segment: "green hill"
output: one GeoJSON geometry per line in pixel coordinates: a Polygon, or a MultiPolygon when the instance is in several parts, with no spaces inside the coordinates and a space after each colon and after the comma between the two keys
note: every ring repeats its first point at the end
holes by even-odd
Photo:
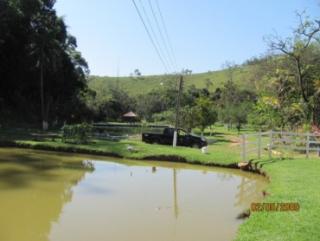
{"type": "MultiPolygon", "coordinates": [[[[129,93],[129,95],[135,96],[168,86],[173,86],[176,82],[177,76],[167,75],[157,75],[153,76],[129,77],[110,77],[90,76],[88,85],[92,89],[106,97],[109,97],[109,89],[117,86],[129,93]]],[[[207,88],[212,91],[219,87],[222,87],[225,82],[229,79],[231,75],[230,70],[226,69],[225,70],[215,71],[204,73],[199,73],[188,75],[184,77],[184,86],[187,87],[193,85],[198,88],[207,88]]],[[[247,89],[251,89],[255,87],[254,84],[253,65],[244,65],[233,70],[232,75],[233,80],[240,88],[247,89]]]]}

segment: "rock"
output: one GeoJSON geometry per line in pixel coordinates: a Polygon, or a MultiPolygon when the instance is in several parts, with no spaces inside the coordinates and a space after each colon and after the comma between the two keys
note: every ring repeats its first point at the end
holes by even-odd
{"type": "Polygon", "coordinates": [[[249,163],[247,162],[240,162],[237,164],[240,169],[245,169],[249,167],[249,163]]]}
{"type": "Polygon", "coordinates": [[[203,154],[207,154],[208,152],[208,148],[209,147],[205,146],[201,148],[201,151],[203,154]]]}
{"type": "Polygon", "coordinates": [[[250,215],[250,210],[247,210],[241,213],[237,216],[237,219],[244,219],[249,217],[250,215]]]}
{"type": "Polygon", "coordinates": [[[138,150],[134,147],[130,145],[128,145],[127,148],[128,151],[131,152],[137,152],[138,150]]]}

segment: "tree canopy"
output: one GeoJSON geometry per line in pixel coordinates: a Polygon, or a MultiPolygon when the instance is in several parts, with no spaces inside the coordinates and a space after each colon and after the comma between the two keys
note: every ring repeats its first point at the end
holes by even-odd
{"type": "Polygon", "coordinates": [[[54,6],[55,0],[0,0],[0,7],[0,99],[1,121],[5,123],[14,122],[22,122],[39,123],[44,120],[49,121],[50,123],[76,120],[83,117],[82,113],[85,107],[78,95],[87,88],[86,77],[89,72],[87,62],[76,49],[77,45],[76,38],[69,34],[63,18],[57,16],[54,6]]]}

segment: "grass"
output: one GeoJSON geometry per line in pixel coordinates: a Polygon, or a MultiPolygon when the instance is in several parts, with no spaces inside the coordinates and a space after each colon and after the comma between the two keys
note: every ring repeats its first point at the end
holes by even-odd
{"type": "MultiPolygon", "coordinates": [[[[135,96],[149,92],[153,90],[157,90],[166,86],[171,86],[173,81],[177,78],[169,75],[155,75],[153,76],[129,77],[125,77],[91,76],[88,84],[91,89],[95,90],[100,98],[108,98],[110,95],[109,89],[113,86],[113,87],[117,86],[129,93],[129,95],[135,96]]],[[[185,82],[184,86],[186,87],[194,85],[198,88],[209,88],[210,91],[214,91],[217,87],[222,87],[229,77],[230,73],[226,70],[220,70],[218,71],[212,71],[204,73],[198,73],[190,75],[185,76],[185,82]],[[212,84],[209,87],[207,84],[207,80],[210,80],[212,84]]],[[[247,89],[252,89],[252,83],[250,83],[250,79],[251,71],[252,66],[242,66],[233,71],[233,78],[234,82],[242,88],[247,89]]]]}
{"type": "Polygon", "coordinates": [[[35,135],[31,135],[30,133],[18,134],[13,135],[7,132],[4,135],[3,131],[1,134],[2,138],[14,142],[18,145],[38,149],[47,149],[61,151],[66,151],[79,152],[91,154],[97,154],[114,155],[131,159],[155,159],[160,156],[162,160],[173,156],[176,157],[185,159],[186,162],[193,163],[225,165],[229,165],[235,163],[240,159],[239,148],[237,147],[230,149],[226,143],[232,142],[222,135],[217,135],[214,137],[210,137],[210,142],[215,142],[208,146],[208,154],[201,153],[201,150],[195,148],[181,147],[172,148],[171,146],[152,144],[147,144],[142,142],[137,138],[133,138],[117,141],[100,140],[94,139],[88,144],[80,144],[78,145],[61,142],[61,138],[42,137],[44,138],[34,138],[35,135]],[[128,146],[133,147],[134,151],[129,151],[128,146]]]}
{"type": "Polygon", "coordinates": [[[236,241],[249,241],[253,240],[268,241],[309,241],[320,240],[320,228],[319,224],[320,216],[320,194],[319,190],[320,180],[320,159],[302,159],[298,159],[269,161],[259,163],[269,176],[271,181],[266,192],[270,194],[265,198],[264,202],[271,203],[277,203],[298,202],[300,206],[300,210],[296,212],[253,212],[248,220],[240,226],[236,241]]]}
{"type": "MultiPolygon", "coordinates": [[[[319,224],[320,216],[320,194],[319,190],[320,180],[320,159],[315,157],[309,159],[305,159],[298,155],[296,159],[279,159],[254,161],[254,164],[267,174],[270,179],[270,183],[266,191],[267,195],[263,202],[272,203],[279,203],[298,202],[300,206],[300,210],[296,212],[251,212],[250,218],[245,221],[240,227],[235,241],[249,241],[253,240],[270,241],[301,241],[299,240],[309,241],[320,240],[320,228],[319,224]]],[[[140,159],[156,157],[158,158],[162,156],[165,159],[170,156],[174,156],[182,158],[188,163],[212,164],[228,166],[240,161],[240,147],[238,144],[239,137],[236,130],[227,131],[223,126],[215,127],[213,136],[208,136],[209,146],[209,154],[203,154],[197,149],[182,147],[173,148],[169,146],[142,143],[138,138],[132,138],[116,142],[101,140],[94,140],[90,144],[84,145],[78,145],[62,143],[59,138],[53,138],[49,136],[42,135],[41,138],[36,137],[38,133],[33,130],[4,130],[0,131],[0,141],[10,140],[23,145],[29,145],[29,147],[42,149],[48,147],[58,150],[75,151],[83,151],[92,154],[114,154],[131,159],[140,159]],[[127,146],[133,146],[136,151],[132,152],[127,150],[127,146]]],[[[244,132],[251,132],[251,130],[244,130],[244,132]]]]}

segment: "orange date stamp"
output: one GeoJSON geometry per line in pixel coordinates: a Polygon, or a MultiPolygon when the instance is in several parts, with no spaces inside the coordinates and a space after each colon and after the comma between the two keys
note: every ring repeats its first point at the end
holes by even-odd
{"type": "Polygon", "coordinates": [[[286,203],[251,203],[251,211],[256,212],[262,212],[266,211],[267,212],[276,212],[295,211],[299,211],[300,209],[300,207],[299,203],[295,202],[290,202],[286,203]]]}

